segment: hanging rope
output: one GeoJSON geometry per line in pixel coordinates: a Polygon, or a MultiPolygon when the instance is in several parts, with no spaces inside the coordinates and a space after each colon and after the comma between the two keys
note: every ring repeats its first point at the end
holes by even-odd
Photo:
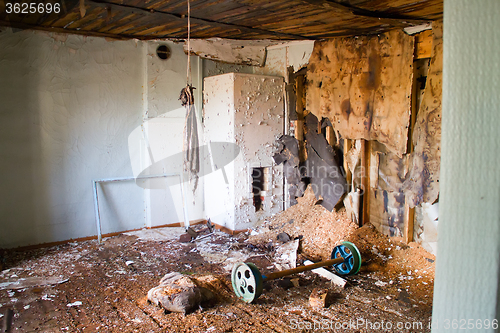
{"type": "Polygon", "coordinates": [[[187,44],[188,53],[187,51],[187,86],[192,85],[191,78],[191,73],[190,54],[190,50],[191,52],[190,45],[190,2],[191,1],[187,0],[187,6],[188,10],[187,19],[187,29],[188,33],[187,44]]]}
{"type": "Polygon", "coordinates": [[[188,173],[189,177],[189,181],[192,186],[193,194],[195,193],[198,182],[198,174],[200,170],[199,153],[199,143],[197,127],[196,113],[193,90],[196,89],[192,86],[190,57],[190,1],[187,0],[188,10],[188,30],[187,47],[188,51],[187,58],[187,70],[186,87],[181,90],[180,99],[182,104],[186,109],[186,118],[184,130],[184,135],[183,148],[184,152],[183,157],[184,162],[183,165],[184,171],[188,173]]]}

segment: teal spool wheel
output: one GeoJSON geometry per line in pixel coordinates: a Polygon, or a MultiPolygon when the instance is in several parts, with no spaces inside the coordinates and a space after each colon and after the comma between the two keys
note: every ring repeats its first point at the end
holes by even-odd
{"type": "Polygon", "coordinates": [[[359,251],[355,245],[350,242],[345,241],[340,245],[336,246],[333,250],[331,255],[331,259],[339,258],[343,258],[345,260],[343,262],[333,265],[336,271],[341,275],[350,275],[358,273],[360,269],[361,265],[361,255],[359,251]]]}
{"type": "Polygon", "coordinates": [[[263,279],[261,274],[256,266],[252,263],[238,263],[233,267],[231,275],[231,280],[233,289],[236,295],[240,298],[245,302],[250,303],[257,299],[261,295],[263,288],[263,279]]]}

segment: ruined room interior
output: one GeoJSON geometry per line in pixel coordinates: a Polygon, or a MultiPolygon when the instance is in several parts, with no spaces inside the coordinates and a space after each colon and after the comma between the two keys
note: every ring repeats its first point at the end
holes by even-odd
{"type": "Polygon", "coordinates": [[[499,4],[493,0],[480,4],[464,1],[416,0],[176,1],[129,1],[62,0],[38,2],[31,13],[9,1],[0,1],[0,112],[2,176],[0,222],[0,325],[2,332],[294,332],[440,332],[457,330],[463,319],[472,331],[495,331],[498,327],[499,196],[498,157],[498,59],[499,4]],[[336,263],[279,276],[278,272],[335,259],[336,263]]]}

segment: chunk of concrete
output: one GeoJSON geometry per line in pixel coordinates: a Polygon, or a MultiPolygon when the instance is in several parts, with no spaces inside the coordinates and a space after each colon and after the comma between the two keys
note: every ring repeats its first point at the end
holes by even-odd
{"type": "Polygon", "coordinates": [[[215,295],[209,290],[198,285],[195,280],[190,277],[177,272],[172,272],[165,275],[161,280],[159,286],[152,288],[148,293],[148,300],[154,304],[161,307],[170,312],[175,312],[188,313],[198,308],[201,304],[214,299],[215,295]]]}

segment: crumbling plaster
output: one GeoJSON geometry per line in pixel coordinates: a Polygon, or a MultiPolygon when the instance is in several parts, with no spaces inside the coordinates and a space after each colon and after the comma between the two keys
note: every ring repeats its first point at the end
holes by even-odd
{"type": "MultiPolygon", "coordinates": [[[[208,146],[213,142],[226,142],[233,143],[239,148],[237,153],[232,149],[223,152],[223,155],[231,155],[230,162],[224,169],[225,177],[222,170],[214,172],[206,177],[205,203],[207,216],[214,222],[233,230],[245,229],[254,225],[257,220],[279,212],[282,208],[283,192],[283,174],[280,166],[275,166],[272,157],[276,150],[276,142],[283,132],[284,108],[283,79],[278,77],[236,73],[230,73],[221,75],[205,78],[204,103],[204,114],[205,142],[208,146]],[[251,171],[253,167],[271,167],[270,187],[266,193],[263,211],[256,212],[253,202],[251,171]]],[[[220,164],[220,161],[213,160],[214,164],[220,164]]]]}

